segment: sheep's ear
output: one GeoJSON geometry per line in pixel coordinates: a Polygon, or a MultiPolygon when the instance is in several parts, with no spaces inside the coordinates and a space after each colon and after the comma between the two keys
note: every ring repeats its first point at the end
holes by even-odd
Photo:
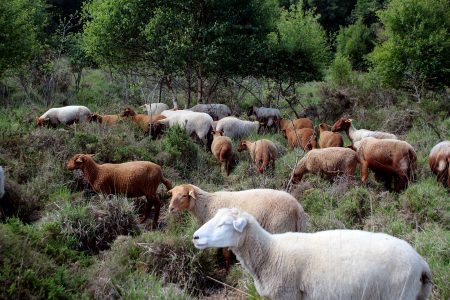
{"type": "Polygon", "coordinates": [[[210,132],[214,135],[217,133],[215,132],[217,131],[213,130],[210,132]]]}
{"type": "Polygon", "coordinates": [[[351,119],[347,119],[346,122],[350,123],[354,120],[351,119]]]}
{"type": "Polygon", "coordinates": [[[233,226],[237,231],[242,233],[244,229],[247,224],[247,219],[240,217],[233,221],[233,226]]]}
{"type": "Polygon", "coordinates": [[[167,194],[170,196],[172,196],[173,189],[169,190],[168,189],[167,194]]]}
{"type": "Polygon", "coordinates": [[[189,196],[193,198],[194,199],[196,199],[195,191],[194,190],[190,190],[189,192],[189,196]]]}
{"type": "Polygon", "coordinates": [[[83,158],[82,157],[78,157],[75,161],[75,162],[80,163],[84,162],[83,161],[83,158]]]}

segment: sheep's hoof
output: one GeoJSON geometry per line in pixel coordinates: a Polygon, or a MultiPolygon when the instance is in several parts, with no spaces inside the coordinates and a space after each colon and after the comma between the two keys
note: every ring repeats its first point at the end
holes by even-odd
{"type": "Polygon", "coordinates": [[[139,220],[142,225],[143,222],[144,224],[147,219],[147,216],[143,215],[139,217],[139,220]]]}

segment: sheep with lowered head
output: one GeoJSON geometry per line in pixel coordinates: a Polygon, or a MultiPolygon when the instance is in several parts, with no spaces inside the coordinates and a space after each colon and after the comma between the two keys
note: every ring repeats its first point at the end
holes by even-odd
{"type": "Polygon", "coordinates": [[[228,177],[231,169],[232,157],[232,143],[230,137],[223,136],[223,132],[219,131],[212,131],[213,140],[211,146],[211,151],[216,158],[220,163],[220,164],[225,163],[225,169],[228,177]]]}
{"type": "Polygon", "coordinates": [[[391,139],[379,139],[371,137],[367,137],[354,143],[352,147],[357,153],[361,167],[361,178],[362,182],[366,182],[368,178],[368,174],[369,168],[375,172],[376,179],[381,179],[385,182],[385,187],[390,190],[392,181],[394,179],[394,191],[399,192],[407,187],[409,183],[413,178],[417,165],[417,157],[414,149],[408,142],[391,139]]]}
{"type": "Polygon", "coordinates": [[[415,300],[423,300],[429,297],[432,289],[431,272],[427,263],[407,242],[386,234],[354,230],[333,230],[311,233],[293,233],[271,234],[260,225],[257,218],[236,208],[225,208],[218,210],[215,216],[197,230],[193,236],[194,246],[199,249],[214,247],[229,247],[247,272],[253,277],[257,292],[262,296],[271,299],[305,299],[318,300],[327,299],[396,300],[400,299],[415,300]]]}
{"type": "Polygon", "coordinates": [[[429,160],[428,160],[431,171],[437,176],[437,180],[442,183],[448,187],[450,187],[450,141],[442,141],[434,146],[430,152],[429,156],[429,160]]]}
{"type": "Polygon", "coordinates": [[[241,120],[235,117],[229,116],[231,117],[226,117],[218,121],[216,127],[216,131],[223,131],[224,135],[231,138],[238,137],[242,137],[257,133],[260,127],[260,123],[257,121],[251,121],[241,120]]]}
{"type": "Polygon", "coordinates": [[[113,164],[109,163],[98,165],[93,159],[91,155],[83,154],[75,154],[67,163],[67,169],[70,170],[80,169],[95,192],[109,194],[122,194],[128,197],[136,197],[145,196],[147,200],[146,207],[144,214],[141,218],[141,222],[145,222],[148,217],[153,206],[154,206],[154,212],[152,228],[156,228],[159,216],[161,203],[156,192],[159,185],[163,183],[167,189],[171,189],[172,185],[170,181],[164,177],[160,166],[154,163],[147,161],[135,161],[118,164],[113,164]]]}
{"type": "Polygon", "coordinates": [[[332,132],[345,131],[350,140],[352,144],[361,140],[367,137],[372,137],[378,139],[397,139],[397,137],[393,134],[385,132],[362,129],[357,130],[352,123],[353,119],[343,118],[339,118],[333,125],[331,129],[332,132]]]}
{"type": "Polygon", "coordinates": [[[319,136],[319,144],[320,148],[335,147],[343,147],[344,144],[342,136],[339,133],[328,131],[328,129],[330,126],[325,123],[321,123],[319,126],[320,135],[319,136]]]}
{"type": "Polygon", "coordinates": [[[120,115],[101,115],[97,113],[92,113],[88,118],[89,121],[92,122],[96,122],[102,124],[106,124],[111,125],[117,123],[120,119],[120,115]]]}
{"type": "Polygon", "coordinates": [[[209,114],[213,119],[215,121],[219,120],[223,118],[231,115],[231,110],[228,106],[224,104],[211,103],[209,104],[198,104],[187,110],[190,110],[196,112],[201,112],[209,114]]]}
{"type": "Polygon", "coordinates": [[[313,125],[312,121],[308,118],[301,118],[292,120],[286,119],[281,119],[278,121],[278,125],[280,129],[281,130],[285,130],[289,128],[294,129],[310,128],[313,129],[313,125]]]}
{"type": "Polygon", "coordinates": [[[275,161],[277,158],[277,150],[275,145],[272,141],[265,139],[255,141],[245,140],[241,140],[237,148],[238,152],[244,151],[248,151],[252,160],[256,166],[258,172],[262,174],[270,162],[272,162],[272,168],[275,169],[275,161]]]}
{"type": "Polygon", "coordinates": [[[55,127],[60,124],[64,124],[68,125],[79,122],[83,122],[87,120],[91,112],[87,107],[83,106],[63,106],[65,107],[52,108],[47,111],[37,119],[37,126],[41,126],[49,124],[55,127]]]}
{"type": "Polygon", "coordinates": [[[168,110],[169,110],[169,106],[167,104],[163,103],[152,103],[148,104],[145,104],[139,107],[142,109],[146,111],[149,116],[153,115],[157,115],[162,113],[163,111],[168,110]]]}
{"type": "Polygon", "coordinates": [[[282,130],[283,135],[287,138],[289,145],[292,149],[296,147],[300,147],[306,151],[317,148],[316,136],[314,130],[310,128],[306,128],[298,129],[287,128],[287,129],[282,130]]]}
{"type": "Polygon", "coordinates": [[[256,115],[256,120],[263,124],[267,127],[271,127],[278,124],[278,120],[282,119],[281,113],[279,109],[263,107],[258,107],[254,106],[249,109],[248,116],[256,115]]]}

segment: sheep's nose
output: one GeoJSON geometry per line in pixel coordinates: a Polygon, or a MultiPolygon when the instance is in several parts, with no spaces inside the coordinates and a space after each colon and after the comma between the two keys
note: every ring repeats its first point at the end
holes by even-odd
{"type": "Polygon", "coordinates": [[[193,236],[193,240],[198,240],[199,238],[199,236],[193,236]]]}

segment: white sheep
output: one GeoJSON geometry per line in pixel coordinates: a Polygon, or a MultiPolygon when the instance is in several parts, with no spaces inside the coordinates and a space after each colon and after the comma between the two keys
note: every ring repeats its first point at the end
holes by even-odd
{"type": "Polygon", "coordinates": [[[70,124],[78,122],[82,122],[86,121],[91,114],[91,111],[87,107],[83,106],[66,106],[62,107],[56,108],[51,108],[37,119],[37,126],[42,126],[45,124],[49,123],[53,126],[60,124],[70,124]]]}
{"type": "Polygon", "coordinates": [[[448,187],[450,187],[450,141],[442,141],[434,146],[430,152],[428,161],[431,170],[436,176],[438,181],[442,183],[448,187]]]}
{"type": "Polygon", "coordinates": [[[219,120],[223,118],[231,115],[231,110],[227,105],[223,104],[209,103],[211,104],[198,104],[190,108],[189,110],[196,112],[201,112],[209,114],[213,119],[214,120],[219,120]]]}
{"type": "Polygon", "coordinates": [[[229,247],[243,266],[253,277],[256,289],[261,296],[271,299],[348,299],[421,300],[428,298],[432,290],[431,273],[428,263],[406,242],[386,234],[354,230],[334,230],[311,233],[295,233],[271,234],[264,230],[253,216],[238,209],[220,209],[215,216],[194,233],[193,242],[196,248],[201,249],[212,247],[229,247]]]}
{"type": "Polygon", "coordinates": [[[195,133],[203,142],[209,146],[212,141],[212,137],[211,133],[213,120],[211,116],[205,113],[201,113],[189,111],[190,112],[182,111],[178,111],[167,113],[170,111],[165,111],[160,114],[165,114],[166,118],[158,121],[153,125],[155,134],[159,133],[160,129],[159,128],[160,126],[167,127],[171,127],[177,124],[185,128],[187,133],[191,135],[195,133]]]}
{"type": "Polygon", "coordinates": [[[167,104],[163,103],[151,103],[149,104],[145,104],[140,107],[141,108],[146,111],[148,115],[153,115],[162,114],[160,113],[166,110],[169,110],[169,106],[167,104]]]}
{"type": "Polygon", "coordinates": [[[5,176],[3,168],[0,165],[0,199],[4,196],[5,192],[5,176]]]}
{"type": "Polygon", "coordinates": [[[277,121],[283,118],[279,109],[263,107],[257,107],[253,106],[250,110],[248,114],[248,116],[255,115],[257,120],[262,123],[263,123],[268,127],[270,127],[278,123],[277,121]]]}
{"type": "Polygon", "coordinates": [[[258,132],[260,124],[258,121],[249,121],[241,120],[235,117],[226,117],[218,121],[215,131],[223,131],[224,135],[232,138],[237,137],[242,137],[250,135],[258,132]]]}
{"type": "Polygon", "coordinates": [[[334,124],[331,129],[332,132],[345,131],[350,140],[352,144],[361,140],[367,137],[372,137],[378,139],[398,139],[396,135],[390,133],[378,131],[374,131],[363,129],[357,130],[352,123],[352,119],[340,118],[334,124]]]}

